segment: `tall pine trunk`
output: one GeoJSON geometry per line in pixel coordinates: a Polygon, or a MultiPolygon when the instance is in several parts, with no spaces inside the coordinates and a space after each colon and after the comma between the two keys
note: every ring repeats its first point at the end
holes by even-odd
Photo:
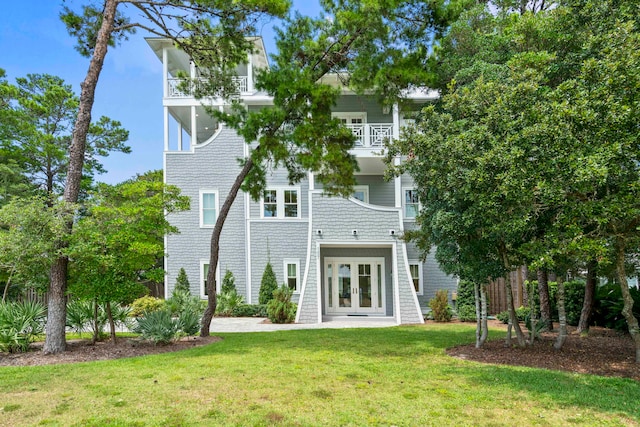
{"type": "Polygon", "coordinates": [[[616,275],[621,287],[623,302],[624,303],[622,313],[627,323],[629,331],[635,345],[635,357],[636,363],[640,363],[640,329],[638,320],[633,313],[633,307],[634,301],[630,293],[625,268],[625,259],[626,243],[623,237],[617,237],[615,245],[615,265],[616,275]]]}
{"type": "Polygon", "coordinates": [[[597,279],[596,265],[597,265],[595,261],[590,261],[587,266],[587,273],[585,285],[585,291],[582,310],[581,309],[581,314],[577,329],[577,333],[581,334],[589,332],[589,326],[595,302],[595,295],[597,279]]]}
{"type": "MultiPolygon", "coordinates": [[[[85,79],[81,85],[81,93],[77,118],[74,125],[71,144],[69,150],[69,161],[66,181],[63,196],[64,201],[70,203],[77,202],[80,189],[85,154],[86,140],[91,120],[91,111],[94,103],[95,91],[113,29],[118,0],[105,0],[101,26],[98,32],[96,42],[85,79]]],[[[68,260],[66,256],[60,254],[52,266],[50,272],[50,281],[48,293],[48,313],[45,342],[43,348],[45,354],[62,352],[66,350],[66,339],[65,335],[66,321],[66,301],[68,260]]],[[[68,213],[70,218],[67,224],[67,234],[72,232],[72,213],[68,213]]],[[[63,251],[68,244],[64,241],[58,243],[59,250],[63,251]]]]}
{"type": "Polygon", "coordinates": [[[561,279],[558,280],[557,301],[558,314],[559,322],[559,330],[557,338],[554,344],[554,349],[559,350],[561,349],[566,339],[567,335],[567,324],[565,304],[565,290],[564,281],[561,279]]]}
{"type": "Polygon", "coordinates": [[[236,178],[223,204],[212,233],[210,253],[209,268],[207,278],[207,292],[208,294],[207,307],[201,320],[200,337],[206,337],[210,335],[210,328],[211,322],[215,313],[217,303],[216,288],[216,273],[219,256],[220,242],[221,232],[231,207],[237,196],[239,189],[253,166],[252,158],[248,158],[240,172],[236,178]]]}
{"type": "Polygon", "coordinates": [[[540,321],[542,324],[542,330],[549,331],[553,329],[549,291],[547,270],[539,269],[537,270],[538,292],[540,304],[540,321]]]}

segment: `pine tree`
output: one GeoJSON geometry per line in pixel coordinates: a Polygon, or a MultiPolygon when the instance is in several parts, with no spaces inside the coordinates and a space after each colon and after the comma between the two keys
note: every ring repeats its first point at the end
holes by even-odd
{"type": "Polygon", "coordinates": [[[270,262],[268,262],[265,268],[261,281],[261,285],[259,293],[259,304],[267,304],[273,297],[273,293],[278,287],[277,280],[274,272],[270,262]]]}
{"type": "Polygon", "coordinates": [[[226,270],[225,273],[222,283],[221,288],[221,293],[224,294],[236,291],[235,283],[235,279],[233,274],[230,270],[226,270]]]}
{"type": "Polygon", "coordinates": [[[176,279],[176,283],[174,289],[174,293],[177,291],[183,291],[190,294],[190,285],[186,272],[183,267],[181,268],[176,279]]]}

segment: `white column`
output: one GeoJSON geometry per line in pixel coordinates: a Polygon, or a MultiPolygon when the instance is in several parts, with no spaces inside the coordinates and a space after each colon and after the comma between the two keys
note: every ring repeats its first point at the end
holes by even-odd
{"type": "Polygon", "coordinates": [[[309,171],[308,175],[309,187],[309,191],[311,191],[315,190],[315,176],[313,172],[311,171],[309,171]]]}
{"type": "Polygon", "coordinates": [[[169,116],[168,107],[164,105],[163,109],[164,133],[164,151],[169,151],[169,116]]]}
{"type": "Polygon", "coordinates": [[[247,91],[249,92],[253,92],[254,85],[253,82],[253,73],[252,54],[250,53],[248,54],[247,75],[247,91]]]}
{"type": "Polygon", "coordinates": [[[198,143],[197,138],[197,123],[196,108],[195,106],[191,106],[191,136],[190,145],[192,149],[198,143]]]}
{"type": "Polygon", "coordinates": [[[178,122],[177,121],[178,126],[178,130],[177,128],[178,133],[177,138],[178,136],[177,142],[178,140],[178,150],[181,151],[182,151],[183,147],[183,130],[182,123],[178,122]]]}
{"type": "Polygon", "coordinates": [[[163,97],[167,98],[168,94],[168,52],[166,47],[163,47],[162,53],[163,75],[163,97]]]}
{"type": "MultiPolygon", "coordinates": [[[[394,140],[399,139],[400,135],[400,126],[399,111],[398,104],[394,102],[392,115],[393,119],[393,123],[392,136],[394,140]]],[[[400,208],[402,207],[402,192],[401,177],[397,176],[399,177],[394,178],[395,194],[395,207],[400,208]]],[[[400,157],[396,156],[394,159],[394,165],[400,165],[400,157]]]]}

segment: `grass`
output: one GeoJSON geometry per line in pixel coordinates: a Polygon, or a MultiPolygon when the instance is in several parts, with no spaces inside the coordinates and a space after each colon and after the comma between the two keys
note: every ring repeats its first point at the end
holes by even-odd
{"type": "Polygon", "coordinates": [[[473,341],[474,327],[462,324],[430,325],[376,329],[304,330],[264,333],[224,334],[221,342],[181,352],[119,360],[55,366],[0,368],[0,426],[44,425],[57,426],[270,426],[365,425],[369,426],[562,425],[626,426],[640,424],[640,384],[636,381],[516,367],[486,365],[450,358],[444,354],[445,347],[473,341]]]}

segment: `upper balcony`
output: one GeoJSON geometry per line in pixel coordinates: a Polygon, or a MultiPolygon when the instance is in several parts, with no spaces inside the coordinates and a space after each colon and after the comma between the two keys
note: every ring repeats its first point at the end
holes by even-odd
{"type": "Polygon", "coordinates": [[[383,148],[386,142],[393,138],[393,123],[367,123],[365,124],[346,124],[345,126],[350,129],[355,137],[356,137],[355,148],[383,148]]]}
{"type": "MultiPolygon", "coordinates": [[[[189,98],[193,97],[194,90],[197,88],[193,86],[198,84],[198,81],[204,81],[203,77],[195,81],[195,82],[188,79],[173,77],[169,77],[167,80],[166,98],[189,98]],[[187,86],[185,91],[185,85],[187,86]],[[189,83],[185,82],[189,81],[189,83]]],[[[237,87],[237,94],[239,95],[246,94],[250,92],[249,76],[237,76],[233,78],[233,80],[237,87]]]]}

